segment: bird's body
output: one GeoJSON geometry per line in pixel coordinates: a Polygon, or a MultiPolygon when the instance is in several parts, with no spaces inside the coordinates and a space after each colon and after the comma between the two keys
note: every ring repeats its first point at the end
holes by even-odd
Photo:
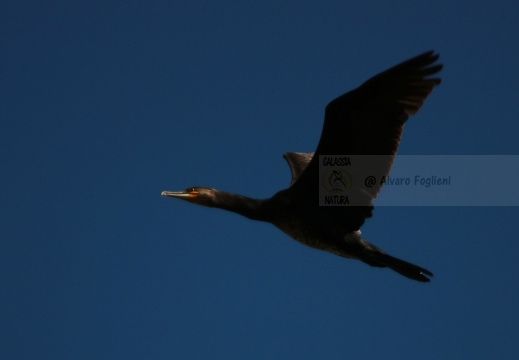
{"type": "Polygon", "coordinates": [[[397,151],[404,125],[409,115],[416,113],[434,87],[440,83],[440,79],[426,77],[441,71],[442,65],[431,65],[438,59],[438,55],[428,52],[396,66],[370,79],[358,88],[335,99],[326,106],[324,126],[319,144],[315,153],[288,153],[284,155],[292,171],[292,181],[290,187],[280,191],[270,198],[263,200],[253,199],[209,188],[199,187],[190,188],[180,192],[165,192],[161,195],[183,199],[201,205],[219,208],[237,213],[254,220],[270,222],[294,239],[306,245],[344,257],[358,259],[372,266],[390,268],[411,279],[427,282],[432,273],[425,269],[388,255],[361,237],[360,229],[366,218],[372,217],[373,203],[383,184],[370,187],[352,186],[351,193],[356,200],[355,206],[320,206],[318,201],[319,191],[319,155],[350,155],[354,156],[379,155],[379,161],[364,161],[362,165],[379,174],[388,176],[397,151]]]}

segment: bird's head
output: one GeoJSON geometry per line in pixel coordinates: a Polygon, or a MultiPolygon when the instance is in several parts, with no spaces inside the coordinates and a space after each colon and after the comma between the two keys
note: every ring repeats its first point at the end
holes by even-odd
{"type": "Polygon", "coordinates": [[[168,191],[163,191],[161,194],[162,196],[176,198],[200,205],[212,207],[215,203],[216,197],[216,190],[211,188],[199,187],[191,187],[181,191],[176,192],[168,191]]]}

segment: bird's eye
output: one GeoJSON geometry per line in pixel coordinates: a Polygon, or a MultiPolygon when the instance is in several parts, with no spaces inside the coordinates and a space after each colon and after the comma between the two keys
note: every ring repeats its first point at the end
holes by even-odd
{"type": "Polygon", "coordinates": [[[188,194],[190,199],[194,199],[198,197],[200,193],[199,192],[196,187],[191,187],[193,188],[189,188],[187,191],[188,194]]]}

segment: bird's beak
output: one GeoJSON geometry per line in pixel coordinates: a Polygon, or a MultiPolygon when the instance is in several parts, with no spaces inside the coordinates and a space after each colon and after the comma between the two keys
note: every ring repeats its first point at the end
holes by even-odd
{"type": "Polygon", "coordinates": [[[163,196],[167,197],[182,198],[187,198],[189,197],[189,193],[181,192],[164,191],[160,194],[163,196]]]}
{"type": "Polygon", "coordinates": [[[196,198],[199,194],[199,192],[195,191],[194,191],[187,193],[183,191],[177,192],[167,191],[163,191],[161,194],[162,196],[169,197],[184,199],[191,199],[196,198]]]}

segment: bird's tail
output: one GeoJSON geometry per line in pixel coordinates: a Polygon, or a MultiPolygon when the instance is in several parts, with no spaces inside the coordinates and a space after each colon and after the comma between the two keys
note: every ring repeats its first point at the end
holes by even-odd
{"type": "Polygon", "coordinates": [[[348,255],[343,255],[343,256],[356,258],[371,266],[384,268],[387,267],[408,278],[422,282],[429,282],[430,280],[427,276],[433,276],[433,273],[428,270],[421,267],[397,258],[389,255],[379,248],[370,243],[360,235],[360,230],[359,232],[349,233],[344,239],[343,243],[348,245],[348,255]]]}
{"type": "Polygon", "coordinates": [[[428,282],[431,280],[425,275],[433,276],[433,273],[428,270],[421,267],[389,255],[382,252],[376,252],[366,259],[363,259],[362,261],[372,266],[381,267],[388,267],[402,275],[411,279],[416,280],[422,282],[428,282]]]}
{"type": "Polygon", "coordinates": [[[384,250],[380,249],[363,238],[358,232],[354,234],[351,234],[349,240],[354,240],[353,242],[362,247],[361,256],[357,257],[360,260],[371,266],[382,267],[387,267],[408,278],[411,279],[423,282],[428,282],[432,280],[426,276],[433,276],[432,272],[419,266],[386,254],[384,250]]]}

